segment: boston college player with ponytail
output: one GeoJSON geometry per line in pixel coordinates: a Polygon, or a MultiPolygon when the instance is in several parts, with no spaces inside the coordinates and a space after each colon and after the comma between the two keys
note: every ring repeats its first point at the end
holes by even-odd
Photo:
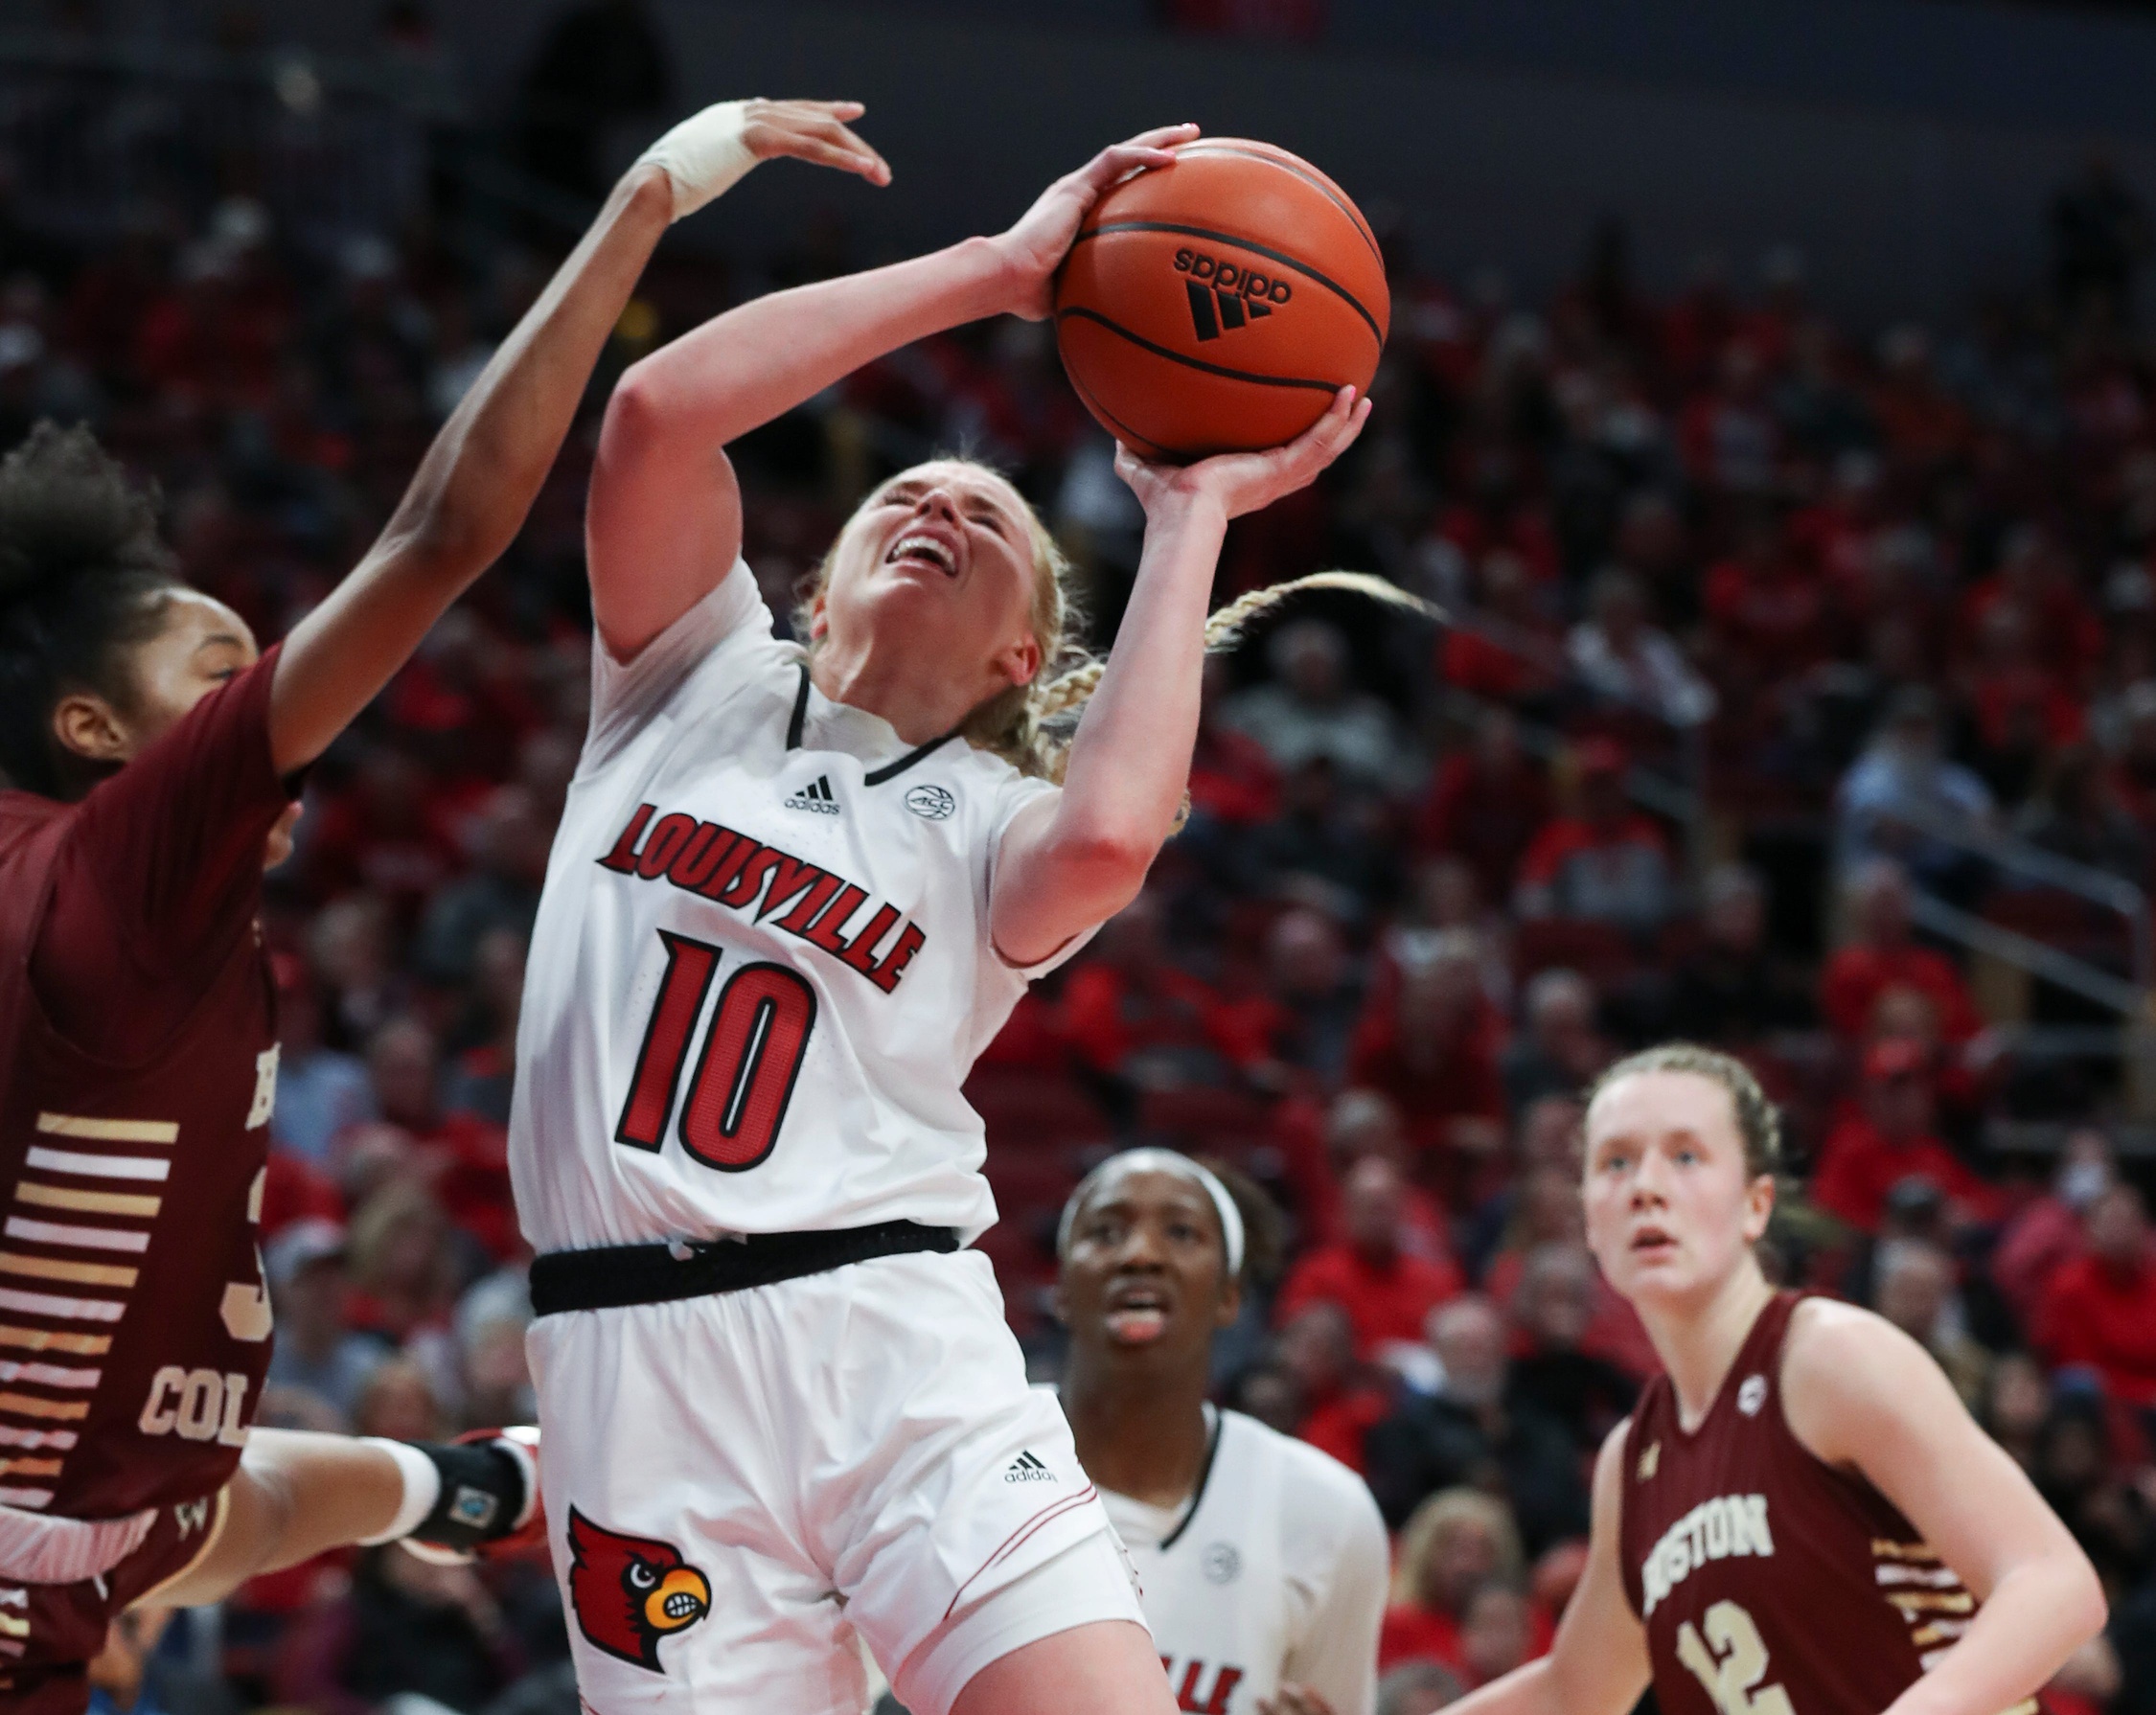
{"type": "Polygon", "coordinates": [[[533,1510],[532,1458],[516,1436],[437,1448],[250,1428],[270,1355],[271,1318],[255,1243],[277,1068],[273,991],[257,924],[263,868],[288,851],[294,781],[400,669],[434,621],[507,545],[522,522],[642,268],[666,227],[768,155],[788,154],[883,181],[884,164],[843,126],[853,104],[735,103],[709,109],[669,133],[618,185],[588,232],[444,425],[382,535],[356,569],[280,644],[263,652],[238,613],[180,582],[155,533],[155,505],[82,430],[42,425],[0,466],[0,1705],[14,1715],[77,1715],[111,1617],[140,1599],[176,1606],[216,1600],[246,1577],[354,1541],[413,1540],[454,1554],[513,1531],[533,1510]]]}
{"type": "Polygon", "coordinates": [[[1779,1143],[1775,1111],[1742,1063],[1708,1049],[1673,1043],[1621,1060],[1597,1082],[1585,1119],[1585,1201],[1590,1243],[1608,1279],[1639,1311],[1667,1372],[1649,1384],[1634,1416],[1606,1440],[1595,1466],[1590,1564],[1550,1652],[1454,1706],[1467,1715],[1623,1715],[1650,1681],[1665,1715],[2019,1715],[2070,1655],[2102,1627],[2105,1606],[2093,1567],[2011,1459],[1975,1425],[1928,1354],[1877,1315],[1844,1304],[1775,1291],[1752,1254],[1772,1212],[1779,1143]]]}

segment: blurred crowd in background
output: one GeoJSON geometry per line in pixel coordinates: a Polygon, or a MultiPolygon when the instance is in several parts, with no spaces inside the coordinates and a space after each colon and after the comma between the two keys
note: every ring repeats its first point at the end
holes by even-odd
{"type": "MultiPolygon", "coordinates": [[[[1942,920],[2022,933],[2121,983],[2140,975],[2127,917],[1997,860],[2002,839],[2145,890],[2156,855],[2156,355],[2130,317],[2144,217],[2099,160],[2054,205],[2054,276],[1948,327],[1840,325],[1808,299],[1803,256],[1703,262],[1678,296],[1643,296],[1617,227],[1595,233],[1570,286],[1547,302],[1517,302],[1501,279],[1437,280],[1394,243],[1393,331],[1363,441],[1319,486],[1233,528],[1217,597],[1330,564],[1380,572],[1443,604],[1461,623],[1439,631],[1335,597],[1313,597],[1209,672],[1189,819],[1140,898],[1020,1009],[973,1079],[1003,1221],[984,1241],[1039,1374],[1055,1373],[1059,1335],[1044,1306],[1055,1210],[1087,1165],[1121,1143],[1160,1138],[1243,1168],[1288,1214],[1291,1255],[1219,1348],[1220,1396],[1354,1466],[1400,1536],[1384,1660],[1389,1715],[1430,1710],[1542,1648],[1579,1569],[1592,1452],[1654,1365],[1641,1330],[1584,1249],[1574,1155],[1581,1089],[1624,1048],[1680,1034],[1742,1054],[1784,1107],[1790,1172],[1767,1250],[1780,1279],[1869,1304],[1922,1342],[2087,1546],[2114,1597],[2114,1627],[2053,1689],[2068,1715],[2156,1712],[2156,1262],[2141,1184],[2146,1075],[2089,991],[1933,935],[1942,920]]],[[[263,1233],[279,1335],[264,1422],[422,1439],[530,1417],[525,1291],[504,1157],[525,942],[586,718],[589,639],[580,517],[598,410],[623,364],[742,297],[863,263],[830,221],[763,255],[665,254],[622,323],[572,439],[517,544],[309,779],[296,854],[269,878],[284,1049],[263,1233]]],[[[301,242],[241,185],[91,230],[41,221],[0,171],[0,446],[44,416],[85,421],[161,493],[185,575],[277,637],[360,556],[439,423],[544,278],[558,244],[512,227],[477,247],[434,217],[301,242]]],[[[258,1705],[545,1714],[576,1707],[551,1575],[539,1562],[448,1570],[376,1550],[262,1579],[214,1618],[131,1628],[107,1658],[105,1705],[190,1711],[258,1705]]],[[[892,355],[739,445],[749,561],[779,622],[850,506],[880,476],[938,449],[963,449],[1011,471],[1069,548],[1102,645],[1128,593],[1142,522],[1039,325],[962,328],[892,355]]]]}

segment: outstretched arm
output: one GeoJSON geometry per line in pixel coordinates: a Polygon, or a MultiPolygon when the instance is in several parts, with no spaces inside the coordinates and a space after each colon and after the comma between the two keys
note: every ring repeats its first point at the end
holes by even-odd
{"type": "Polygon", "coordinates": [[[728,442],[790,410],[861,366],[909,342],[964,323],[1006,311],[1039,319],[1050,310],[1051,280],[1086,212],[1101,191],[1135,168],[1171,164],[1165,146],[1195,134],[1192,126],[1146,132],[1055,182],[1010,231],[885,267],[765,296],[724,313],[630,368],[607,408],[586,515],[587,553],[597,629],[616,659],[627,661],[717,584],[739,555],[741,500],[723,447],[728,442]]]}
{"type": "Polygon", "coordinates": [[[2088,1558],[2014,1461],[1974,1423],[1930,1354],[1889,1322],[1853,1307],[1810,1301],[1798,1311],[1785,1348],[1781,1395],[1792,1431],[1823,1461],[1860,1472],[1903,1514],[1984,1606],[1965,1633],[1892,1704],[1888,1715],[1991,1715],[2031,1698],[2104,1623],[2106,1602],[2088,1558]]]}
{"type": "Polygon", "coordinates": [[[1106,670],[1083,715],[1069,753],[1062,792],[1044,796],[1014,816],[998,856],[990,915],[994,944],[1005,960],[1033,965],[1133,900],[1180,812],[1197,733],[1207,605],[1227,521],[1307,485],[1357,438],[1370,407],[1348,386],[1312,428],[1291,445],[1261,453],[1222,455],[1181,468],[1146,465],[1120,449],[1116,467],[1145,508],[1147,522],[1138,572],[1106,670]]]}
{"type": "Polygon", "coordinates": [[[851,103],[751,103],[708,109],[667,135],[613,190],[599,217],[440,430],[384,531],[356,568],[287,637],[276,670],[268,720],[277,768],[288,772],[317,757],[401,666],[437,618],[506,548],[522,523],[575,415],[596,360],[666,226],[758,158],[784,153],[865,172],[882,164],[838,123],[860,112],[851,103]]]}

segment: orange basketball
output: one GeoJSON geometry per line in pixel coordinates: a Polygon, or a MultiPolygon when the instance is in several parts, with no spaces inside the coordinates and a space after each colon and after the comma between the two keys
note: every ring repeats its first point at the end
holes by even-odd
{"type": "Polygon", "coordinates": [[[1143,171],[1108,191],[1089,213],[1058,276],[1055,308],[1059,349],[1068,377],[1088,409],[1110,433],[1146,458],[1181,462],[1223,451],[1262,449],[1292,440],[1320,417],[1341,385],[1369,386],[1389,325],[1389,295],[1378,243],[1357,207],[1330,178],[1288,151],[1253,141],[1214,137],[1181,147],[1174,168],[1143,171]]]}

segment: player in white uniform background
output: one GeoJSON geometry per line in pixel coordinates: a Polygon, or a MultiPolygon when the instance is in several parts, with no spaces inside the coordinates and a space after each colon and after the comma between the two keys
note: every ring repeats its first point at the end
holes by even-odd
{"type": "Polygon", "coordinates": [[[1233,1199],[1219,1176],[1176,1152],[1141,1148],[1113,1156],[1091,1173],[1067,1202],[1059,1235],[1058,1310],[1070,1338],[1059,1393],[1084,1467],[1096,1484],[1140,1578],[1143,1609],[1181,1709],[1210,1715],[1372,1715],[1377,1641],[1388,1592],[1388,1546],[1380,1512],[1360,1477],[1324,1453],[1237,1412],[1215,1409],[1206,1400],[1212,1336],[1234,1321],[1263,1223],[1278,1222],[1254,1186],[1233,1199]]]}
{"type": "MultiPolygon", "coordinates": [[[[529,1340],[547,1448],[541,1485],[585,1699],[595,1710],[858,1712],[865,1698],[858,1637],[917,1715],[1159,1715],[1173,1707],[1119,1552],[1058,1410],[1027,1386],[987,1260],[962,1246],[993,1222],[980,1125],[959,1093],[970,1064],[1024,990],[1133,896],[1180,811],[1196,727],[1207,598],[1227,520],[1306,484],[1352,440],[1368,409],[1349,392],[1293,446],[1167,469],[1119,462],[1149,519],[1140,568],[1112,662],[1068,677],[1061,555],[1017,491],[984,467],[943,460],[883,484],[842,528],[806,607],[807,650],[778,642],[741,551],[741,498],[722,447],[907,341],[993,313],[1046,314],[1052,275],[1094,196],[1134,168],[1171,170],[1182,127],[1144,134],[1054,184],[1010,231],[882,269],[768,296],[728,312],[632,367],[608,403],[588,500],[587,549],[597,629],[591,727],[548,869],[523,1005],[510,1149],[539,1315],[529,1340]],[[1040,737],[1038,717],[1085,705],[1067,754],[1040,737]]],[[[739,140],[714,118],[661,141],[683,208],[743,170],[739,140]]],[[[834,157],[876,160],[851,131],[833,126],[834,157]]]]}

